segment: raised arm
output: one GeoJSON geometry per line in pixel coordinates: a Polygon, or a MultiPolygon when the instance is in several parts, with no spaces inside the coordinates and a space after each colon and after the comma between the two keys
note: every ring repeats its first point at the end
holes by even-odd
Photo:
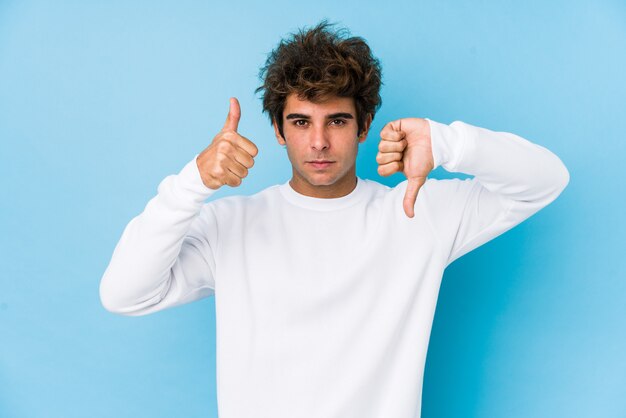
{"type": "Polygon", "coordinates": [[[143,212],[131,220],[124,230],[100,283],[100,296],[103,306],[111,312],[127,315],[143,315],[199,299],[213,294],[215,287],[215,260],[214,253],[217,242],[218,226],[210,204],[204,205],[204,201],[223,185],[238,186],[247,174],[257,150],[253,143],[236,133],[240,112],[237,100],[232,99],[228,118],[224,128],[204,151],[187,164],[178,174],[166,177],[159,185],[157,195],[149,201],[143,212]]]}
{"type": "Polygon", "coordinates": [[[413,118],[403,120],[403,135],[396,135],[396,142],[403,143],[403,159],[399,166],[407,177],[407,188],[405,202],[414,203],[417,192],[424,193],[423,203],[438,234],[447,256],[446,265],[475,248],[507,231],[556,199],[569,182],[569,172],[557,156],[545,148],[511,133],[492,131],[457,121],[448,126],[431,120],[413,118]],[[440,165],[448,171],[474,175],[473,179],[425,180],[426,173],[440,165]],[[430,163],[422,163],[430,159],[430,163]]]}
{"type": "Polygon", "coordinates": [[[178,174],[166,177],[159,185],[157,195],[150,200],[141,214],[132,219],[125,228],[100,283],[100,296],[103,306],[111,312],[128,315],[142,315],[211,295],[214,288],[214,265],[213,250],[216,240],[216,226],[209,210],[202,210],[203,201],[215,191],[206,187],[200,179],[195,157],[178,174]]]}

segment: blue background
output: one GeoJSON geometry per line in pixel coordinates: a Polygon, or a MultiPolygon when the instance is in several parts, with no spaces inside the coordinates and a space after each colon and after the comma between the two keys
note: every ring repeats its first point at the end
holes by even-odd
{"type": "MultiPolygon", "coordinates": [[[[624,246],[626,94],[626,5],[621,1],[515,1],[415,2],[389,1],[241,2],[64,1],[46,2],[0,0],[0,417],[216,417],[214,298],[210,298],[143,317],[131,318],[109,314],[100,304],[97,286],[127,221],[141,212],[163,178],[178,171],[209,144],[224,122],[230,96],[239,97],[242,109],[240,132],[255,142],[260,150],[255,167],[239,189],[221,189],[215,197],[252,193],[290,178],[290,165],[255,97],[258,69],[282,36],[327,17],[366,39],[384,66],[383,105],[358,157],[358,175],[394,185],[403,180],[400,174],[384,179],[376,175],[375,153],[383,123],[399,117],[420,116],[447,123],[457,119],[490,129],[514,132],[550,149],[562,159],[571,173],[570,185],[555,202],[519,226],[451,264],[444,276],[428,353],[423,398],[423,418],[432,417],[611,417],[626,417],[626,276],[624,246]]],[[[441,167],[432,176],[450,177],[441,167]]]]}

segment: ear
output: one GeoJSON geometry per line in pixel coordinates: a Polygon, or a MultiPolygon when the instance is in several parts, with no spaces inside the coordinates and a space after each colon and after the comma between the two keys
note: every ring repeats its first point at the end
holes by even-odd
{"type": "Polygon", "coordinates": [[[277,124],[276,119],[274,118],[272,123],[275,133],[276,138],[279,144],[284,146],[285,144],[286,146],[286,142],[284,139],[280,134],[277,124]]]}
{"type": "Polygon", "coordinates": [[[366,139],[373,119],[372,114],[368,114],[368,117],[367,117],[362,131],[358,138],[359,142],[360,143],[364,142],[366,139]]]}

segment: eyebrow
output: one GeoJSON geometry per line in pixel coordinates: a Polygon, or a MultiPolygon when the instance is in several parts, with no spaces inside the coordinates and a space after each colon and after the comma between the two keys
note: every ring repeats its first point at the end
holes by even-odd
{"type": "MultiPolygon", "coordinates": [[[[353,115],[349,113],[343,112],[337,112],[339,113],[334,113],[327,116],[328,119],[344,118],[347,119],[354,119],[353,115]]],[[[310,116],[308,115],[296,113],[292,113],[288,115],[287,114],[286,119],[310,119],[310,116]]]]}

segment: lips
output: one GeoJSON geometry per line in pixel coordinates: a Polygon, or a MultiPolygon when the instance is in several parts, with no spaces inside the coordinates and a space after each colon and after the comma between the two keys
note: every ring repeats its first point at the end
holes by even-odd
{"type": "Polygon", "coordinates": [[[323,169],[329,167],[332,163],[333,165],[334,161],[324,160],[314,160],[306,162],[315,168],[318,169],[323,169]]]}

